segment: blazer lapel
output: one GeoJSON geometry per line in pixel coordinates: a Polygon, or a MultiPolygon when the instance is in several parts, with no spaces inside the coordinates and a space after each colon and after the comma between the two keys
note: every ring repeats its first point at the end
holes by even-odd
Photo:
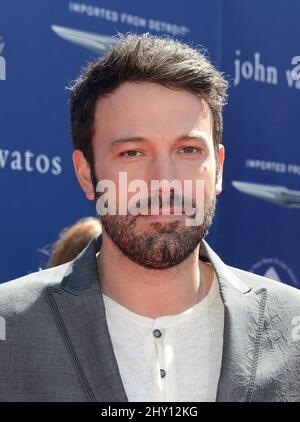
{"type": "Polygon", "coordinates": [[[82,385],[89,400],[103,402],[123,402],[128,401],[122,382],[106,322],[104,305],[101,292],[95,255],[97,251],[97,242],[95,238],[80,255],[71,263],[69,271],[58,288],[48,286],[48,299],[61,333],[82,385]]]}
{"type": "Polygon", "coordinates": [[[224,328],[223,349],[221,371],[218,386],[216,401],[251,401],[255,385],[258,360],[264,325],[266,299],[267,289],[252,289],[236,276],[234,272],[226,265],[221,260],[203,240],[200,254],[208,258],[213,266],[218,278],[220,288],[220,292],[224,305],[224,328]]]}
{"type": "MultiPolygon", "coordinates": [[[[101,236],[91,242],[87,247],[70,265],[68,272],[58,287],[48,286],[48,299],[63,338],[88,400],[103,402],[123,402],[128,401],[121,378],[110,337],[105,315],[105,309],[102,297],[95,255],[101,245],[101,236]]],[[[217,401],[251,401],[255,385],[257,367],[264,322],[264,315],[266,300],[266,289],[255,290],[246,285],[213,251],[206,242],[202,241],[200,251],[200,258],[209,260],[216,272],[225,309],[224,320],[224,335],[221,371],[217,391],[217,401]]]]}

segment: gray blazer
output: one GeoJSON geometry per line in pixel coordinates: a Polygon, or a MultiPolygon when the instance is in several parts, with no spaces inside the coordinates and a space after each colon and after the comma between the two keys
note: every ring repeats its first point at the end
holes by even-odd
{"type": "MultiPolygon", "coordinates": [[[[55,268],[41,271],[0,285],[0,310],[2,333],[0,344],[0,401],[72,401],[123,402],[128,401],[122,382],[113,349],[105,316],[105,310],[101,293],[95,255],[102,242],[101,236],[94,239],[74,261],[55,268]]],[[[300,331],[295,324],[300,314],[300,292],[296,289],[260,276],[225,265],[204,240],[201,244],[200,258],[211,262],[217,275],[225,308],[224,337],[221,372],[217,392],[217,401],[300,401],[300,331]]]]}

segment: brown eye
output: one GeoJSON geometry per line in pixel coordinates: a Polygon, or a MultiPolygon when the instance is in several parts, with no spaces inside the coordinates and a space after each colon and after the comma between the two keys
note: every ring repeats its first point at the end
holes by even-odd
{"type": "Polygon", "coordinates": [[[182,149],[185,151],[183,152],[187,153],[191,153],[197,148],[191,147],[186,147],[182,149]]]}
{"type": "Polygon", "coordinates": [[[141,152],[134,150],[127,150],[129,151],[125,151],[121,153],[120,152],[120,156],[122,156],[126,158],[133,158],[138,156],[137,154],[141,152]]]}
{"type": "Polygon", "coordinates": [[[183,147],[180,151],[183,151],[184,154],[189,154],[189,155],[198,153],[202,153],[202,151],[200,149],[193,146],[185,146],[187,147],[183,147]]]}

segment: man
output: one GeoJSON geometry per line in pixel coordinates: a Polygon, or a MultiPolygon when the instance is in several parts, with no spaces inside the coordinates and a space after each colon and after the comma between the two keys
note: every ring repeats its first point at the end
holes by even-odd
{"type": "Polygon", "coordinates": [[[88,199],[96,202],[103,229],[102,235],[91,242],[79,256],[69,263],[0,285],[0,313],[6,324],[6,340],[0,343],[0,400],[8,401],[300,401],[300,349],[299,334],[300,296],[299,291],[280,283],[225,265],[204,240],[213,219],[217,194],[221,194],[224,157],[224,147],[221,143],[222,129],[222,108],[225,103],[227,84],[223,77],[200,52],[177,41],[145,35],[122,35],[106,56],[89,65],[73,86],[71,98],[71,121],[74,146],[73,160],[77,178],[88,199]],[[127,191],[125,212],[136,194],[134,189],[142,180],[149,191],[139,196],[140,213],[121,212],[121,200],[127,191]],[[188,180],[192,182],[192,190],[181,195],[174,180],[182,184],[188,180]],[[108,180],[114,188],[109,195],[98,184],[108,180]],[[201,208],[199,225],[186,223],[201,208]],[[171,201],[168,215],[164,215],[166,192],[171,201]],[[153,198],[159,201],[158,213],[152,212],[153,198]],[[102,212],[101,201],[105,196],[108,213],[102,212]],[[181,206],[187,198],[194,205],[192,209],[181,206]],[[157,187],[152,181],[168,181],[157,187]],[[119,175],[126,176],[126,185],[119,175]]]}

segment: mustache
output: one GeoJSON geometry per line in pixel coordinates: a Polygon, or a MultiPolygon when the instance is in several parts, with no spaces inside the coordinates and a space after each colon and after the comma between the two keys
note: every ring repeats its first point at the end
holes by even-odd
{"type": "Polygon", "coordinates": [[[194,199],[185,197],[178,195],[171,191],[169,196],[164,196],[160,194],[155,194],[147,198],[140,199],[136,202],[136,206],[139,208],[141,213],[145,213],[154,208],[159,209],[163,209],[167,208],[174,209],[184,214],[185,210],[186,203],[190,207],[196,208],[196,203],[194,199]]]}
{"type": "MultiPolygon", "coordinates": [[[[160,192],[156,192],[147,197],[137,199],[134,203],[134,207],[138,212],[134,211],[134,216],[151,214],[151,210],[157,210],[162,209],[171,210],[177,213],[182,214],[194,214],[197,208],[196,201],[192,198],[180,195],[172,190],[167,194],[163,194],[160,192]]],[[[97,192],[95,196],[96,201],[104,195],[105,195],[105,192],[97,192]]],[[[129,211],[132,206],[129,199],[127,206],[127,211],[129,211]]],[[[108,203],[109,199],[107,198],[104,203],[106,208],[108,207],[108,203]]],[[[118,215],[118,209],[116,209],[116,215],[118,215]]],[[[128,214],[130,215],[133,213],[129,212],[128,214]]]]}

